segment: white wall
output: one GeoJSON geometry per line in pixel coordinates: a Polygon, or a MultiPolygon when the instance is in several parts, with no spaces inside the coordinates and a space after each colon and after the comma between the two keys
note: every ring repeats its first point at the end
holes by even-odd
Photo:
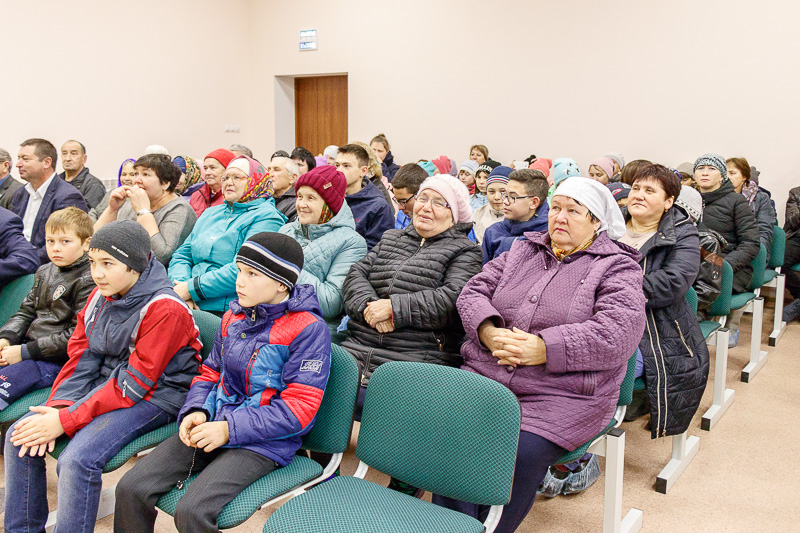
{"type": "MultiPolygon", "coordinates": [[[[762,171],[762,184],[773,192],[783,222],[783,208],[789,187],[800,185],[796,127],[800,124],[800,63],[797,59],[800,43],[795,21],[800,17],[800,4],[789,0],[760,2],[740,0],[698,2],[694,0],[589,2],[585,0],[483,1],[436,2],[411,0],[401,3],[363,1],[250,2],[254,58],[263,95],[253,106],[259,121],[268,122],[272,115],[272,76],[348,72],[350,139],[367,141],[380,131],[388,135],[400,163],[447,154],[461,162],[474,142],[488,145],[493,157],[506,162],[534,153],[546,157],[574,156],[585,170],[590,160],[609,151],[621,151],[627,160],[645,158],[675,166],[712,150],[726,157],[745,156],[762,171]],[[319,51],[298,52],[298,32],[302,29],[318,29],[319,51]]],[[[258,141],[269,147],[274,137],[265,129],[258,141]]]]}
{"type": "Polygon", "coordinates": [[[400,3],[366,1],[188,0],[113,2],[90,0],[24,2],[5,0],[2,5],[0,40],[8,73],[0,79],[3,107],[0,145],[16,153],[19,142],[30,136],[44,136],[59,146],[70,137],[86,143],[91,171],[101,177],[114,177],[121,159],[138,155],[148,143],[165,144],[173,154],[198,156],[236,141],[250,146],[263,159],[292,139],[291,115],[275,107],[286,99],[274,77],[346,72],[349,77],[349,128],[351,140],[368,140],[379,131],[387,134],[400,163],[445,154],[462,161],[472,143],[487,144],[493,157],[506,162],[534,153],[546,157],[572,156],[585,168],[590,160],[609,151],[621,151],[627,159],[646,158],[673,165],[713,150],[725,156],[744,155],[762,171],[762,184],[773,192],[781,215],[789,187],[799,184],[800,152],[796,150],[800,86],[800,34],[796,30],[800,4],[789,0],[697,0],[589,2],[585,0],[407,1],[400,3]],[[318,29],[320,51],[298,52],[299,30],[318,29]],[[223,133],[225,124],[239,124],[240,134],[223,133]]]}

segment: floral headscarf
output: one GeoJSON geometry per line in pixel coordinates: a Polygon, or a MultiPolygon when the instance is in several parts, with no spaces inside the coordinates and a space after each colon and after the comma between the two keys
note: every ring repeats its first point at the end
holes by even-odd
{"type": "Polygon", "coordinates": [[[137,161],[134,159],[129,158],[129,159],[124,160],[121,165],[118,172],[118,187],[122,187],[121,180],[121,174],[124,166],[128,163],[134,163],[137,161]]]}
{"type": "Polygon", "coordinates": [[[233,159],[226,168],[230,168],[238,160],[245,159],[249,164],[249,176],[246,191],[238,203],[245,203],[260,198],[268,198],[273,197],[274,193],[271,176],[267,170],[260,162],[245,155],[240,155],[233,159]]]}
{"type": "Polygon", "coordinates": [[[177,156],[175,159],[179,157],[185,161],[185,179],[184,184],[180,189],[175,191],[176,194],[180,195],[192,186],[199,182],[203,179],[203,173],[201,168],[194,159],[187,156],[177,156]]]}

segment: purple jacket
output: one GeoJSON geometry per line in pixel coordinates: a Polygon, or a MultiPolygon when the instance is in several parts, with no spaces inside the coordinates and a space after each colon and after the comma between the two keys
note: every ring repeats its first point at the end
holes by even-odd
{"type": "Polygon", "coordinates": [[[642,290],[642,271],[638,263],[639,254],[633,248],[611,241],[603,231],[588,249],[568,256],[561,262],[556,259],[549,245],[550,239],[546,232],[527,232],[522,240],[515,241],[510,250],[484,266],[482,272],[469,281],[458,298],[457,305],[468,338],[461,350],[465,369],[489,377],[508,387],[519,399],[522,410],[521,429],[541,436],[571,451],[582,445],[608,425],[614,412],[629,358],[635,351],[645,329],[645,300],[642,290]],[[493,318],[499,327],[516,328],[540,336],[546,344],[546,365],[513,367],[498,366],[497,359],[479,342],[477,328],[487,318],[493,318]]]}

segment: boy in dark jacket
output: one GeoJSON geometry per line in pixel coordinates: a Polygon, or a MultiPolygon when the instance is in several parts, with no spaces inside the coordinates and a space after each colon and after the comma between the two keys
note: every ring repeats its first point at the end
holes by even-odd
{"type": "Polygon", "coordinates": [[[224,507],[249,485],[277,468],[290,463],[301,444],[301,437],[312,428],[328,379],[330,364],[330,337],[312,286],[295,284],[304,264],[303,249],[292,237],[276,233],[258,233],[246,241],[235,257],[239,272],[236,282],[238,299],[231,302],[230,309],[224,316],[210,356],[203,364],[201,375],[195,379],[179,417],[179,433],[165,441],[124,476],[117,487],[114,532],[153,532],[156,515],[155,505],[161,495],[176,487],[181,489],[192,474],[201,473],[188,488],[176,507],[174,519],[178,531],[217,531],[217,517],[224,507]]]}
{"type": "Polygon", "coordinates": [[[367,178],[369,161],[369,154],[364,148],[355,144],[349,144],[339,148],[335,167],[344,174],[347,182],[346,199],[355,219],[356,231],[365,238],[369,251],[380,240],[384,232],[394,228],[395,221],[392,209],[380,190],[367,178]]]}
{"type": "Polygon", "coordinates": [[[102,485],[102,467],[126,445],[138,437],[174,420],[187,394],[192,378],[198,374],[200,342],[198,329],[188,308],[175,292],[164,268],[149,248],[149,234],[135,221],[114,221],[98,230],[92,238],[89,254],[92,276],[97,286],[78,315],[77,325],[68,345],[69,360],[58,375],[47,403],[17,422],[7,434],[4,453],[6,490],[5,531],[44,531],[48,515],[45,451],[54,449],[55,439],[65,435],[71,439],[58,458],[58,521],[55,529],[89,533],[94,530],[102,485]]]}
{"type": "Polygon", "coordinates": [[[545,176],[540,170],[524,169],[511,172],[508,177],[508,182],[503,198],[504,219],[488,227],[485,231],[481,245],[483,250],[483,265],[510,249],[514,241],[522,237],[525,232],[548,230],[548,215],[549,207],[546,201],[549,185],[545,176]]]}
{"type": "Polygon", "coordinates": [[[67,343],[77,324],[77,312],[84,307],[90,293],[95,287],[91,275],[87,253],[94,225],[86,213],[74,206],[52,213],[46,224],[46,248],[50,262],[40,267],[36,273],[33,287],[19,309],[0,330],[0,363],[3,385],[0,389],[0,411],[30,391],[51,386],[67,358],[67,343]]]}

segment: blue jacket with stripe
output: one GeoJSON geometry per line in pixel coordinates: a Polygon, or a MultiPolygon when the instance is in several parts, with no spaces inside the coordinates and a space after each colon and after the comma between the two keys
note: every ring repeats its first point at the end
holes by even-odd
{"type": "Polygon", "coordinates": [[[238,299],[231,302],[229,311],[224,316],[211,353],[201,367],[201,375],[194,380],[178,419],[179,423],[192,411],[204,411],[208,421],[227,421],[229,431],[229,441],[226,447],[242,447],[268,457],[282,466],[288,465],[301,445],[301,437],[311,429],[321,402],[329,374],[331,349],[329,331],[323,319],[313,287],[309,285],[296,285],[287,301],[277,304],[263,304],[250,308],[241,307],[238,299]]]}

